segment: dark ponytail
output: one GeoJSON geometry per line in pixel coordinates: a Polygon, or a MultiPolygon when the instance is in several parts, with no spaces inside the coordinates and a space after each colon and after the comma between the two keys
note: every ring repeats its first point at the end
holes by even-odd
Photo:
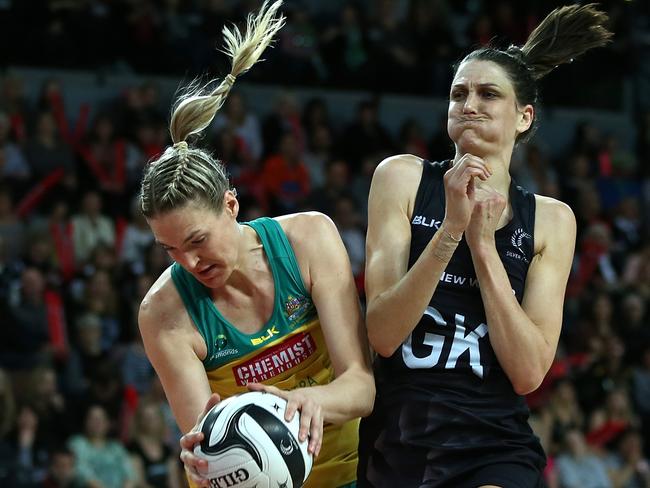
{"type": "MultiPolygon", "coordinates": [[[[484,47],[473,51],[454,67],[454,76],[463,62],[474,60],[490,61],[499,65],[507,74],[512,82],[517,102],[521,106],[532,105],[536,110],[539,96],[537,81],[561,64],[569,63],[589,49],[607,44],[613,35],[605,26],[608,20],[607,14],[597,9],[596,4],[571,5],[558,8],[549,13],[534,30],[522,47],[512,45],[505,50],[500,50],[493,47],[484,47]]],[[[524,142],[530,138],[536,129],[537,124],[535,119],[530,129],[518,136],[517,142],[524,142]]]]}
{"type": "Polygon", "coordinates": [[[554,10],[535,28],[521,50],[526,64],[531,71],[534,79],[538,80],[547,74],[559,65],[570,62],[590,49],[603,46],[610,41],[612,34],[605,26],[608,20],[607,14],[596,9],[596,4],[581,5],[572,5],[561,7],[554,10]]]}

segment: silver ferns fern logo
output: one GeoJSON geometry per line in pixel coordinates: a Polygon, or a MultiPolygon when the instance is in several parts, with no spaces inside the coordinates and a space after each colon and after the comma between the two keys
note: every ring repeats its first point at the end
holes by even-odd
{"type": "Polygon", "coordinates": [[[511,241],[512,246],[519,252],[506,251],[507,256],[524,261],[525,263],[529,263],[529,260],[525,252],[522,247],[525,239],[532,239],[532,236],[521,228],[519,228],[512,234],[511,241]]]}

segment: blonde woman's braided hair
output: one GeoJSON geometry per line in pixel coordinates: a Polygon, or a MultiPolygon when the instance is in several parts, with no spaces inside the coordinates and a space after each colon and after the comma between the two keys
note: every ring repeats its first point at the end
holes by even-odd
{"type": "Polygon", "coordinates": [[[271,3],[266,0],[257,14],[249,14],[243,35],[236,26],[223,28],[225,44],[224,51],[231,59],[231,71],[216,85],[216,79],[199,88],[190,86],[186,93],[179,97],[173,108],[170,123],[170,133],[173,145],[167,148],[158,160],[153,161],[146,167],[141,186],[140,199],[143,213],[147,218],[183,206],[192,201],[220,210],[223,195],[230,187],[225,169],[221,163],[205,151],[189,146],[187,141],[190,136],[198,134],[210,124],[217,112],[223,105],[237,77],[249,70],[259,60],[261,55],[285,22],[284,16],[278,12],[283,0],[276,0],[271,3]]]}

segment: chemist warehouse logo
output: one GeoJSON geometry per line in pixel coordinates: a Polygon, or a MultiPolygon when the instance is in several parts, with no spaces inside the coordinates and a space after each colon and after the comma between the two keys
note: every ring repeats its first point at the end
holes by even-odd
{"type": "Polygon", "coordinates": [[[517,228],[511,237],[511,242],[512,246],[516,249],[516,252],[509,249],[506,253],[507,256],[524,262],[528,264],[529,260],[526,255],[522,247],[523,247],[524,239],[532,239],[532,236],[526,232],[521,228],[517,228]]]}
{"type": "Polygon", "coordinates": [[[239,386],[243,386],[251,382],[260,382],[268,380],[300,364],[308,359],[316,350],[316,345],[310,333],[302,333],[294,336],[284,342],[264,351],[247,361],[232,368],[235,379],[239,386]]]}

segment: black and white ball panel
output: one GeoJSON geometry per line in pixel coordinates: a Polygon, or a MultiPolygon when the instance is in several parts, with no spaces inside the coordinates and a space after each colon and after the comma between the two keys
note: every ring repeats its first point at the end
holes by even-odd
{"type": "Polygon", "coordinates": [[[302,486],[312,468],[312,458],[307,451],[307,442],[298,443],[298,434],[300,422],[298,412],[290,422],[285,422],[284,415],[287,401],[274,395],[260,392],[250,392],[223,400],[209,412],[199,426],[204,435],[204,440],[195,449],[195,454],[209,461],[208,476],[214,488],[283,487],[290,488],[302,486]]]}

